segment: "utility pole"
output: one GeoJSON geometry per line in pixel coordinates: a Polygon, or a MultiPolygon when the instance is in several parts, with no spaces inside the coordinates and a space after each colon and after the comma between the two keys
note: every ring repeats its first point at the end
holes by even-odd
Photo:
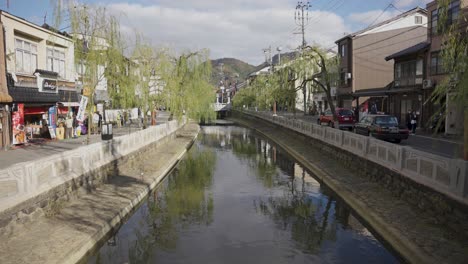
{"type": "Polygon", "coordinates": [[[271,46],[270,46],[267,48],[263,49],[263,51],[265,55],[265,62],[270,66],[269,71],[271,74],[272,70],[272,63],[271,50],[271,46]]]}
{"type": "Polygon", "coordinates": [[[309,8],[313,7],[311,6],[310,2],[305,2],[299,1],[296,7],[295,16],[295,21],[297,25],[301,27],[302,40],[302,44],[301,49],[302,49],[306,46],[305,35],[305,28],[307,25],[309,21],[309,8]]]}

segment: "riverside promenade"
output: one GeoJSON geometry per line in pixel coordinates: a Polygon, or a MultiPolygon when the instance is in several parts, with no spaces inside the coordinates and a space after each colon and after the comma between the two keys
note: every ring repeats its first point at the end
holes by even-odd
{"type": "MultiPolygon", "coordinates": [[[[4,169],[14,164],[36,160],[45,157],[78,148],[86,145],[87,135],[83,135],[77,138],[61,140],[62,141],[52,140],[45,140],[39,143],[27,144],[26,146],[16,147],[7,151],[0,151],[0,170],[4,169]]],[[[141,129],[135,124],[129,124],[123,127],[114,127],[113,130],[114,137],[117,137],[130,134],[141,129]]],[[[163,124],[167,122],[169,117],[170,112],[160,111],[157,116],[157,125],[163,124]]],[[[89,136],[89,144],[101,142],[101,135],[94,134],[89,136]]]]}
{"type": "Polygon", "coordinates": [[[176,135],[164,138],[142,152],[120,162],[114,166],[111,176],[102,184],[97,185],[87,191],[77,190],[73,195],[51,207],[47,212],[31,219],[22,219],[0,232],[0,259],[5,263],[78,263],[100,241],[112,230],[118,227],[121,222],[165,176],[184,154],[191,145],[198,134],[199,126],[193,123],[189,123],[177,130],[176,135]]]}

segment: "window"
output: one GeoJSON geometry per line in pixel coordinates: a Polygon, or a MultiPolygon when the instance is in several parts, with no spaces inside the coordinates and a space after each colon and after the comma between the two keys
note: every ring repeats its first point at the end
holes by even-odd
{"type": "Polygon", "coordinates": [[[340,53],[341,57],[345,57],[346,55],[346,46],[348,45],[344,44],[341,44],[340,47],[340,53]]]}
{"type": "Polygon", "coordinates": [[[431,54],[431,64],[430,66],[432,75],[441,74],[445,73],[445,71],[443,67],[443,64],[442,59],[439,52],[436,52],[431,54]]]}
{"type": "Polygon", "coordinates": [[[415,16],[415,24],[422,24],[422,16],[415,16]]]}
{"type": "Polygon", "coordinates": [[[22,73],[32,74],[36,70],[37,66],[37,45],[33,43],[19,39],[15,39],[15,47],[16,67],[16,71],[22,73]]]}
{"type": "Polygon", "coordinates": [[[438,9],[431,11],[431,33],[433,34],[437,34],[438,20],[438,9]]]}
{"type": "Polygon", "coordinates": [[[65,76],[65,53],[56,49],[51,48],[47,48],[47,70],[51,71],[56,72],[58,73],[60,77],[64,78],[65,76]]]}
{"type": "Polygon", "coordinates": [[[450,3],[448,9],[449,7],[447,14],[447,24],[450,25],[455,23],[458,17],[460,9],[460,0],[455,0],[450,3]]]}
{"type": "Polygon", "coordinates": [[[397,62],[395,65],[395,73],[394,78],[395,82],[395,86],[399,87],[400,86],[408,86],[422,83],[423,71],[423,59],[414,60],[402,62],[397,62]]]}
{"type": "Polygon", "coordinates": [[[347,71],[346,68],[342,68],[340,72],[340,85],[345,85],[347,84],[346,71],[347,71]]]}

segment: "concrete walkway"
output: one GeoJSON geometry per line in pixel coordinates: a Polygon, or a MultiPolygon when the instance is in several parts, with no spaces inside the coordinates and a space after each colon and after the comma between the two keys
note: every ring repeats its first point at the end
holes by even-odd
{"type": "MultiPolygon", "coordinates": [[[[37,159],[66,151],[77,148],[86,144],[87,138],[87,134],[74,139],[67,139],[59,141],[55,140],[44,140],[40,143],[29,144],[21,147],[17,147],[7,151],[0,150],[0,170],[17,163],[35,160],[37,159]]],[[[114,129],[113,130],[114,137],[126,135],[141,129],[136,124],[114,129]]],[[[157,125],[162,124],[167,122],[169,116],[169,112],[158,112],[157,125]]],[[[90,135],[90,144],[101,141],[101,135],[90,135]]]]}
{"type": "MultiPolygon", "coordinates": [[[[233,120],[250,127],[260,132],[277,143],[298,160],[319,179],[334,191],[374,229],[382,237],[388,242],[410,263],[465,263],[468,258],[468,222],[461,220],[461,226],[456,230],[450,228],[444,223],[439,221],[437,217],[395,197],[390,190],[386,189],[381,185],[359,175],[358,170],[351,171],[330,156],[315,148],[306,140],[302,140],[297,137],[291,137],[291,131],[279,128],[267,122],[258,119],[254,121],[250,120],[233,118],[233,120]]],[[[452,213],[457,216],[457,211],[452,213]]]]}
{"type": "Polygon", "coordinates": [[[118,166],[118,173],[110,178],[108,183],[102,185],[90,193],[82,193],[77,197],[57,207],[53,215],[48,217],[43,216],[32,222],[25,224],[18,224],[9,232],[0,233],[0,263],[26,263],[30,264],[39,263],[76,263],[100,240],[126,216],[164,177],[183,155],[198,134],[199,128],[195,123],[188,123],[184,128],[177,132],[177,137],[160,143],[154,148],[135,158],[127,160],[118,166]]]}

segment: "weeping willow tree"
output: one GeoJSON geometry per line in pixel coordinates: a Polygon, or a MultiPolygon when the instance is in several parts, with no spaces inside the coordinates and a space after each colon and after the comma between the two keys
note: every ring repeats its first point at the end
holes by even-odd
{"type": "Polygon", "coordinates": [[[186,113],[191,118],[200,122],[214,120],[216,116],[213,107],[213,103],[215,99],[215,88],[209,83],[211,74],[211,65],[208,61],[208,50],[203,50],[183,53],[179,56],[175,56],[167,50],[161,50],[158,55],[157,73],[159,73],[165,84],[162,94],[165,105],[170,109],[171,113],[179,119],[186,113]]]}
{"type": "Polygon", "coordinates": [[[95,97],[98,86],[103,90],[108,90],[109,94],[120,104],[127,106],[134,104],[134,93],[132,84],[128,79],[125,73],[128,64],[123,54],[124,42],[120,34],[120,25],[118,20],[115,16],[108,14],[104,7],[81,4],[74,1],[66,1],[58,0],[54,2],[55,6],[54,10],[55,22],[57,28],[65,23],[67,24],[75,44],[74,49],[75,62],[78,76],[78,81],[82,84],[83,90],[83,95],[89,98],[87,109],[88,124],[92,124],[92,116],[94,109],[95,97]],[[64,19],[64,14],[69,17],[64,19]]]}
{"type": "Polygon", "coordinates": [[[234,106],[250,105],[254,101],[256,106],[262,109],[267,109],[276,103],[292,108],[295,113],[296,95],[298,91],[303,91],[304,103],[304,113],[307,113],[307,91],[309,88],[309,95],[311,89],[325,93],[332,112],[335,112],[335,107],[332,98],[332,88],[338,77],[338,73],[337,68],[338,62],[335,57],[331,57],[323,50],[317,47],[306,46],[297,58],[277,68],[275,72],[265,75],[260,75],[255,78],[247,88],[237,93],[234,99],[234,106]]]}
{"type": "MultiPolygon", "coordinates": [[[[442,107],[442,114],[446,117],[450,111],[459,112],[464,116],[459,122],[463,124],[464,144],[464,159],[468,161],[468,36],[468,5],[462,1],[456,2],[448,0],[440,0],[438,3],[438,21],[437,30],[442,34],[442,43],[441,52],[443,67],[447,75],[442,81],[438,83],[432,95],[431,100],[442,107]],[[451,109],[446,105],[452,103],[456,109],[451,109]],[[457,7],[453,5],[462,5],[457,7]],[[459,10],[455,13],[453,10],[459,10]]],[[[443,119],[439,119],[437,127],[441,127],[443,119]]]]}

